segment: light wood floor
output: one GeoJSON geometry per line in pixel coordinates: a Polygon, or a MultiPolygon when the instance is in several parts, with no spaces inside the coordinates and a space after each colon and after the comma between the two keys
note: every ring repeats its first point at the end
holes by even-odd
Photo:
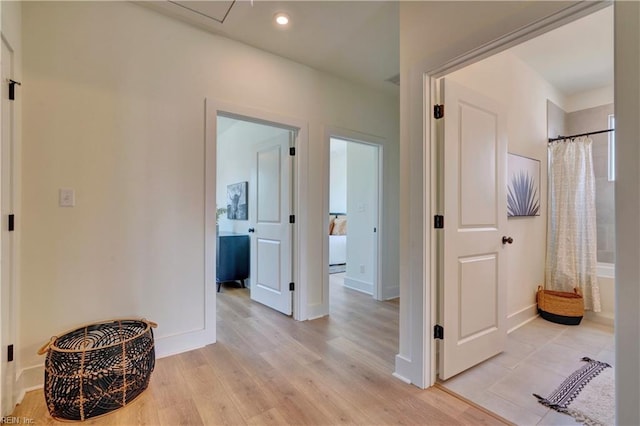
{"type": "MultiPolygon", "coordinates": [[[[398,345],[398,301],[376,302],[370,297],[344,288],[334,282],[331,287],[331,317],[300,323],[249,300],[248,290],[226,286],[218,296],[218,342],[204,348],[158,360],[148,389],[135,401],[126,407],[103,417],[89,420],[84,424],[117,425],[212,425],[287,424],[310,425],[355,424],[371,425],[396,424],[414,425],[505,424],[496,417],[437,388],[421,390],[392,377],[394,359],[398,345]]],[[[32,419],[36,425],[57,423],[47,413],[42,390],[28,393],[13,415],[32,419]]]]}

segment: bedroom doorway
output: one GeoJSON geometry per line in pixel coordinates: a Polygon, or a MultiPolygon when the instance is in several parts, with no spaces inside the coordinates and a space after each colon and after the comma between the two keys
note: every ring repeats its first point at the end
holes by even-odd
{"type": "Polygon", "coordinates": [[[330,141],[329,223],[328,235],[329,245],[329,291],[337,286],[367,294],[378,300],[380,299],[379,278],[379,216],[381,197],[380,191],[381,173],[381,147],[376,144],[331,137],[330,141]]]}
{"type": "Polygon", "coordinates": [[[237,289],[248,292],[250,299],[287,315],[293,315],[293,296],[290,284],[293,280],[294,264],[293,251],[295,223],[290,220],[293,212],[294,155],[298,129],[287,125],[229,113],[217,112],[216,222],[217,245],[216,256],[216,273],[217,291],[237,289]]]}

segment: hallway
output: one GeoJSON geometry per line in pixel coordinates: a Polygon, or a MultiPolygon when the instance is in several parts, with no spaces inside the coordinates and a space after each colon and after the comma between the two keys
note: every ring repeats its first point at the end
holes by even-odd
{"type": "MultiPolygon", "coordinates": [[[[436,388],[425,390],[406,384],[392,376],[398,341],[398,301],[376,302],[370,296],[332,285],[332,316],[301,323],[250,300],[247,289],[226,286],[218,296],[218,343],[197,350],[158,360],[148,389],[135,401],[125,408],[103,417],[89,420],[85,424],[152,425],[285,424],[328,425],[349,423],[366,425],[403,424],[453,425],[470,424],[505,424],[495,417],[436,388]]],[[[21,405],[14,411],[14,415],[34,419],[35,424],[58,424],[47,414],[42,389],[28,393],[21,405]]]]}

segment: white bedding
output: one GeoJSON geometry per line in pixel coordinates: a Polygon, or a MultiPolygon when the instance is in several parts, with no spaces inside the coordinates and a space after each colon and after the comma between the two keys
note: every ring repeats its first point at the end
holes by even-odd
{"type": "Polygon", "coordinates": [[[329,235],[329,265],[346,264],[346,241],[347,235],[329,235]]]}

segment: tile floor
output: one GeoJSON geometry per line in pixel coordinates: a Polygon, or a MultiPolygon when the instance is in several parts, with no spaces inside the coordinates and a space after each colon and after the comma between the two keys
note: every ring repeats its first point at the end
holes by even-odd
{"type": "Polygon", "coordinates": [[[586,356],[614,365],[614,343],[613,328],[585,320],[578,326],[565,326],[549,322],[541,318],[537,318],[509,334],[505,351],[481,364],[442,383],[447,388],[519,425],[578,425],[572,418],[549,409],[538,403],[532,392],[547,397],[564,379],[583,364],[580,359],[586,356]]]}

